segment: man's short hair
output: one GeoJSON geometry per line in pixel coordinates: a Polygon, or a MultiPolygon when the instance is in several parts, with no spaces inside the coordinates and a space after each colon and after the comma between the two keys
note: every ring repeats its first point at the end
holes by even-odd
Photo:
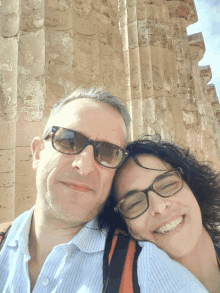
{"type": "Polygon", "coordinates": [[[91,99],[98,102],[107,104],[114,108],[121,116],[122,117],[126,127],[127,135],[127,140],[129,135],[130,125],[131,119],[126,106],[115,96],[112,94],[104,90],[104,89],[100,87],[96,87],[88,88],[80,87],[76,89],[69,95],[69,96],[55,103],[49,118],[56,115],[66,104],[75,100],[84,98],[91,99]]]}

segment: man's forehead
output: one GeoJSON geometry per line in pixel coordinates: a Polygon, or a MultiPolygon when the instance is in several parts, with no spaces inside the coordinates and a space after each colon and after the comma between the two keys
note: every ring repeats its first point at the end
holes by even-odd
{"type": "MultiPolygon", "coordinates": [[[[70,102],[57,109],[53,115],[49,117],[45,128],[45,132],[50,126],[56,125],[60,126],[62,125],[57,125],[61,122],[66,123],[77,120],[76,114],[80,114],[84,112],[90,111],[93,109],[102,109],[103,111],[103,103],[91,99],[85,98],[80,98],[82,99],[77,99],[70,102]]],[[[87,117],[81,117],[82,118],[80,119],[85,118],[87,117]]],[[[107,106],[111,107],[110,105],[107,106]]]]}
{"type": "MultiPolygon", "coordinates": [[[[72,129],[80,132],[85,135],[90,137],[93,139],[97,139],[97,137],[91,137],[94,135],[95,136],[99,134],[99,132],[101,136],[106,131],[106,136],[115,133],[114,136],[119,136],[118,132],[124,132],[126,138],[126,128],[122,117],[120,113],[114,109],[111,105],[86,98],[82,98],[70,102],[57,111],[56,114],[50,117],[45,128],[45,132],[52,126],[59,126],[72,129]]],[[[117,144],[117,141],[111,142],[117,144]]]]}

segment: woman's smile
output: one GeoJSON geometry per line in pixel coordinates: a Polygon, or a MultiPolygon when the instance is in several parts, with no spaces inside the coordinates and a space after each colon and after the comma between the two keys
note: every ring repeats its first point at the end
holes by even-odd
{"type": "Polygon", "coordinates": [[[177,218],[178,219],[173,220],[166,224],[162,226],[158,229],[154,231],[154,233],[161,234],[168,233],[175,230],[176,233],[177,228],[181,228],[182,227],[181,223],[183,223],[184,216],[181,216],[177,218]]]}

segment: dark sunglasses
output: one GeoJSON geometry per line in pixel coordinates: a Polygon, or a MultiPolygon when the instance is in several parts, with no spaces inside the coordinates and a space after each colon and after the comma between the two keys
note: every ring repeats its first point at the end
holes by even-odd
{"type": "Polygon", "coordinates": [[[59,152],[69,155],[74,155],[78,154],[84,150],[88,145],[92,145],[94,150],[94,157],[97,162],[101,165],[106,167],[114,169],[119,167],[123,162],[128,155],[128,151],[116,145],[107,142],[99,141],[95,141],[87,137],[76,131],[57,126],[53,126],[45,133],[44,140],[46,140],[52,132],[51,138],[52,136],[52,144],[53,148],[59,152]]]}

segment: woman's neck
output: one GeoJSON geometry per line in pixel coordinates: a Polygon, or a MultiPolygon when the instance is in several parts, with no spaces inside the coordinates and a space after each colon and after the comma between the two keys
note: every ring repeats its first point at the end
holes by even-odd
{"type": "Polygon", "coordinates": [[[200,240],[197,244],[195,248],[188,254],[180,258],[175,258],[179,262],[196,276],[199,281],[203,284],[210,293],[214,293],[215,292],[220,293],[220,274],[217,261],[214,245],[208,233],[204,229],[204,231],[200,240]]]}

